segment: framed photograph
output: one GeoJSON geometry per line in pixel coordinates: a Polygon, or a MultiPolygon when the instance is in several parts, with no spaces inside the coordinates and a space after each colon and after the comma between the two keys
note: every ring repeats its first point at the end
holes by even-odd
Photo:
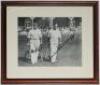
{"type": "Polygon", "coordinates": [[[43,83],[84,83],[98,84],[99,82],[99,57],[98,46],[99,48],[98,39],[98,6],[98,1],[2,1],[1,4],[2,13],[1,36],[2,46],[1,50],[2,56],[2,61],[1,66],[2,64],[1,73],[1,82],[4,84],[23,83],[27,84],[36,83],[42,84],[43,83]]]}

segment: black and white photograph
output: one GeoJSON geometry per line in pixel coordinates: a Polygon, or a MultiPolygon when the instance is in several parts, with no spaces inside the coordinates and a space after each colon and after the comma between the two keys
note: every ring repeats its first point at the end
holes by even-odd
{"type": "Polygon", "coordinates": [[[98,47],[99,47],[98,40],[98,12],[97,8],[98,6],[98,2],[91,2],[81,1],[83,2],[76,1],[78,2],[70,1],[60,1],[62,2],[54,1],[38,1],[21,1],[15,2],[11,1],[9,2],[7,1],[1,3],[2,9],[2,27],[1,31],[2,35],[2,49],[1,54],[2,52],[2,59],[1,57],[2,62],[1,64],[2,68],[1,70],[2,82],[5,84],[9,83],[10,84],[16,83],[19,84],[19,83],[24,84],[36,84],[57,83],[74,84],[72,83],[79,84],[83,84],[87,83],[96,84],[98,83],[99,76],[97,75],[99,74],[98,65],[99,52],[98,47]]]}
{"type": "Polygon", "coordinates": [[[81,34],[82,26],[82,18],[80,17],[19,17],[17,18],[18,26],[18,65],[21,66],[82,66],[82,32],[81,34]]]}

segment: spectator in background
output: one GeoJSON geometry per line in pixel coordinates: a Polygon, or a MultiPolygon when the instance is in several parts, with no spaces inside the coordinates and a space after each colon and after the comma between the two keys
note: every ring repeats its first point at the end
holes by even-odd
{"type": "Polygon", "coordinates": [[[27,49],[25,53],[25,57],[28,59],[30,59],[31,58],[30,53],[30,39],[28,37],[29,32],[32,28],[32,20],[30,18],[26,18],[25,21],[25,27],[24,25],[25,28],[27,40],[27,49]]]}
{"type": "Polygon", "coordinates": [[[49,31],[47,26],[45,26],[42,30],[42,43],[41,48],[40,55],[43,60],[48,60],[49,59],[50,51],[50,42],[48,34],[48,30],[49,31]]]}
{"type": "Polygon", "coordinates": [[[62,41],[63,42],[67,40],[70,36],[70,31],[71,33],[70,28],[64,26],[64,27],[61,28],[62,41]]]}

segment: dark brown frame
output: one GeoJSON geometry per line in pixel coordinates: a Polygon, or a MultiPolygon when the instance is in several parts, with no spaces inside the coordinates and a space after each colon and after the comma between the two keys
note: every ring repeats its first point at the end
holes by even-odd
{"type": "Polygon", "coordinates": [[[97,84],[99,83],[99,45],[98,36],[99,38],[98,33],[99,35],[98,26],[98,1],[2,1],[1,4],[1,12],[2,10],[1,19],[2,17],[1,21],[2,19],[1,28],[1,54],[2,52],[1,56],[2,60],[1,58],[1,80],[2,84],[15,84],[13,83],[19,84],[20,82],[20,84],[39,83],[37,84],[46,83],[75,83],[79,84],[77,83],[97,84]],[[93,7],[93,28],[94,26],[93,31],[93,41],[94,45],[93,43],[94,50],[93,48],[94,54],[94,77],[90,79],[91,78],[84,79],[86,78],[82,79],[8,79],[7,76],[7,70],[6,68],[7,64],[6,66],[7,62],[6,64],[7,60],[6,62],[7,57],[6,50],[7,45],[6,38],[6,34],[7,30],[6,23],[7,16],[6,15],[6,10],[7,6],[74,6],[72,7],[77,6],[89,6],[93,7]]]}

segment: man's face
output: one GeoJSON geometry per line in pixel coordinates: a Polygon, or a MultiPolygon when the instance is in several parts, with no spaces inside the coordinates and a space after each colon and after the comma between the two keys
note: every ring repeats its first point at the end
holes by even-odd
{"type": "Polygon", "coordinates": [[[33,27],[33,29],[36,29],[36,27],[33,27]]]}
{"type": "Polygon", "coordinates": [[[34,26],[33,24],[33,29],[37,29],[37,24],[35,24],[34,26]]]}
{"type": "Polygon", "coordinates": [[[53,26],[55,27],[52,29],[56,30],[57,28],[57,26],[53,26]]]}

